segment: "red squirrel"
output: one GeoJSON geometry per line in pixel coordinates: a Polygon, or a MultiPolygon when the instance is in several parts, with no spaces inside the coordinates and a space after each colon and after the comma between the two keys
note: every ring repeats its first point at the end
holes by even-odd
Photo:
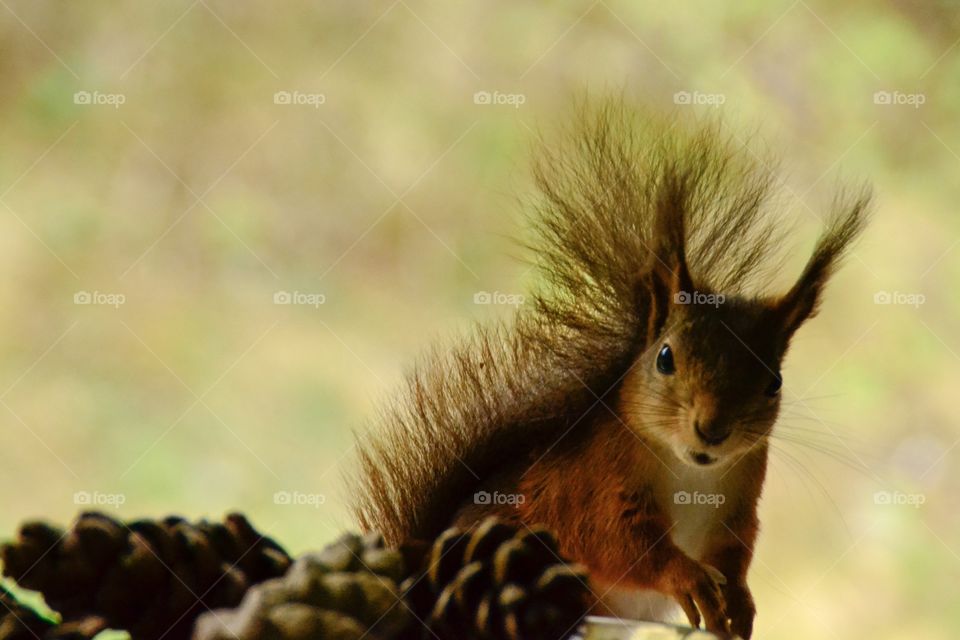
{"type": "Polygon", "coordinates": [[[679,605],[693,627],[750,638],[756,610],[746,579],[759,529],[757,509],[767,466],[768,438],[780,408],[781,366],[794,332],[817,311],[826,284],[846,250],[863,229],[870,197],[866,189],[837,197],[823,231],[795,284],[782,294],[756,293],[756,281],[778,267],[769,265],[784,240],[784,221],[769,214],[775,177],[767,164],[716,125],[662,118],[612,103],[584,111],[559,145],[544,145],[533,171],[539,192],[530,220],[536,239],[530,246],[542,280],[510,322],[480,328],[450,348],[435,350],[410,373],[402,395],[380,416],[383,428],[358,440],[360,467],[354,508],[362,528],[381,531],[390,543],[432,538],[450,525],[469,526],[492,514],[523,525],[545,524],[557,532],[562,554],[588,568],[597,611],[659,620],[679,605]]]}

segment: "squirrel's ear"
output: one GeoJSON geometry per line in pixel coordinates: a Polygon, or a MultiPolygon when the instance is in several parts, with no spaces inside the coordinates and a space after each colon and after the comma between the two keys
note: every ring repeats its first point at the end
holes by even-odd
{"type": "Polygon", "coordinates": [[[816,259],[816,253],[808,263],[799,279],[789,292],[777,301],[775,307],[775,316],[783,334],[789,338],[805,321],[817,314],[823,290],[830,275],[830,265],[816,259]]]}
{"type": "Polygon", "coordinates": [[[672,293],[660,276],[652,268],[641,273],[636,286],[638,316],[645,325],[644,345],[649,346],[661,332],[667,320],[672,293]]]}
{"type": "Polygon", "coordinates": [[[640,303],[640,313],[647,318],[647,342],[652,341],[661,331],[667,319],[670,307],[680,294],[691,293],[694,289],[687,265],[685,246],[685,197],[681,182],[663,185],[658,202],[652,237],[656,243],[651,249],[647,267],[640,276],[638,286],[638,299],[640,303]]]}
{"type": "Polygon", "coordinates": [[[869,202],[869,194],[865,193],[847,207],[845,213],[834,217],[819,239],[812,255],[795,285],[781,298],[775,304],[775,313],[784,335],[788,338],[807,320],[817,313],[825,285],[835,270],[844,253],[864,228],[866,221],[866,213],[869,202]]]}
{"type": "MultiPolygon", "coordinates": [[[[675,177],[661,187],[657,202],[657,209],[654,222],[653,237],[655,244],[651,249],[650,269],[672,296],[682,292],[692,292],[693,286],[686,260],[685,214],[687,197],[683,181],[675,177]]],[[[667,174],[673,177],[674,171],[667,174]]]]}

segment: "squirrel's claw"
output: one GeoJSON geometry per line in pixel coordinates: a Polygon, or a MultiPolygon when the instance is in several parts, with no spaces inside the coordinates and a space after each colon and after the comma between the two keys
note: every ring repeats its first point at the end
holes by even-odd
{"type": "Polygon", "coordinates": [[[679,599],[680,605],[687,617],[690,625],[694,629],[699,628],[701,620],[701,617],[696,605],[692,597],[688,595],[679,599]]]}
{"type": "Polygon", "coordinates": [[[747,640],[751,638],[756,610],[751,594],[745,585],[728,585],[725,592],[727,611],[731,621],[731,632],[736,636],[747,640]]]}
{"type": "Polygon", "coordinates": [[[727,581],[724,575],[714,567],[697,562],[691,559],[686,559],[681,574],[677,576],[675,597],[684,611],[692,627],[698,628],[702,617],[707,630],[727,637],[731,632],[731,622],[727,615],[726,601],[723,588],[727,581]]]}
{"type": "Polygon", "coordinates": [[[704,576],[699,579],[695,585],[694,599],[698,606],[704,619],[706,630],[720,634],[729,634],[730,626],[726,611],[726,602],[722,587],[726,582],[725,577],[716,569],[707,565],[702,565],[704,576]]]}

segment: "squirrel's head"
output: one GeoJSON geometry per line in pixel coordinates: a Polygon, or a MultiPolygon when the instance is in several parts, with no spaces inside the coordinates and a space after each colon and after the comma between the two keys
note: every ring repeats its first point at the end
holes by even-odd
{"type": "Polygon", "coordinates": [[[637,358],[624,381],[620,398],[627,425],[663,444],[686,463],[704,466],[734,461],[766,437],[778,416],[782,380],[780,368],[793,328],[787,310],[771,301],[729,297],[691,287],[670,292],[662,301],[666,303],[664,317],[648,346],[637,358]]]}
{"type": "Polygon", "coordinates": [[[619,400],[625,423],[639,434],[661,444],[686,463],[697,467],[733,463],[767,438],[777,418],[781,400],[781,366],[793,333],[817,311],[825,285],[843,252],[863,226],[863,204],[835,218],[821,236],[800,277],[785,295],[767,297],[727,296],[693,280],[688,269],[685,248],[683,215],[666,207],[657,217],[650,263],[637,279],[637,307],[643,348],[623,380],[619,400]]]}

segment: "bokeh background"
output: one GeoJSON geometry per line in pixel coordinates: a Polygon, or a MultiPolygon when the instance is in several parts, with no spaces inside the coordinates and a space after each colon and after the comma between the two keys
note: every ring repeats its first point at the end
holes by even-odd
{"type": "Polygon", "coordinates": [[[473,304],[476,292],[522,292],[533,278],[512,238],[523,236],[520,201],[531,192],[526,160],[535,133],[562,125],[578,95],[620,92],[641,105],[722,114],[735,130],[756,131],[784,158],[784,206],[800,223],[789,265],[799,269],[837,178],[872,180],[878,195],[874,224],[831,288],[822,316],[801,331],[785,371],[788,409],[762,506],[764,528],[751,578],[759,609],[757,638],[949,638],[959,624],[960,526],[957,503],[960,277],[960,16],[953,2],[704,2],[331,2],[241,3],[218,0],[108,3],[0,0],[0,531],[10,536],[22,519],[40,516],[63,522],[90,504],[129,517],[175,513],[216,517],[236,507],[296,552],[320,545],[351,524],[340,476],[351,460],[352,429],[361,427],[421,349],[478,321],[511,314],[510,306],[473,304]]]}

